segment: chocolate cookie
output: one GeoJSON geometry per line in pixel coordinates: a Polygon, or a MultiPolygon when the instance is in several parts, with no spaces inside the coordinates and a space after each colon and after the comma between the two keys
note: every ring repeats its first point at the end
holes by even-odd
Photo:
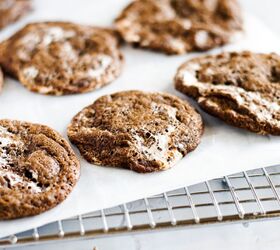
{"type": "Polygon", "coordinates": [[[0,0],[0,29],[1,29],[10,24],[16,21],[26,14],[32,9],[31,6],[31,1],[29,0],[0,0]]]}
{"type": "Polygon", "coordinates": [[[73,189],[79,177],[80,171],[79,163],[69,144],[57,132],[46,126],[24,122],[8,120],[0,120],[0,219],[4,220],[34,215],[39,214],[57,205],[63,201],[73,189]]]}
{"type": "Polygon", "coordinates": [[[115,24],[117,29],[120,33],[125,41],[141,47],[162,51],[169,54],[180,54],[192,51],[204,51],[228,43],[234,39],[235,35],[241,31],[243,25],[240,8],[238,4],[237,0],[147,0],[136,0],[127,6],[116,20],[115,24]]]}
{"type": "Polygon", "coordinates": [[[86,160],[93,164],[125,168],[140,172],[150,172],[168,169],[188,153],[194,150],[198,145],[203,132],[203,124],[201,116],[189,103],[185,102],[174,96],[162,93],[149,93],[138,91],[126,91],[104,96],[95,101],[93,104],[85,108],[74,117],[68,128],[68,137],[78,148],[86,160]]]}
{"type": "Polygon", "coordinates": [[[78,25],[79,24],[60,22],[46,22],[29,24],[9,39],[0,44],[0,63],[7,72],[18,78],[21,83],[30,90],[36,92],[44,94],[59,95],[88,92],[101,87],[109,83],[119,76],[122,67],[123,59],[122,55],[118,47],[118,38],[113,31],[94,27],[78,25]]]}
{"type": "Polygon", "coordinates": [[[196,99],[202,108],[211,114],[220,118],[229,124],[261,134],[265,134],[280,135],[280,56],[276,54],[257,54],[246,51],[238,53],[225,53],[213,56],[207,56],[191,60],[182,65],[179,69],[175,78],[176,89],[196,99]]]}

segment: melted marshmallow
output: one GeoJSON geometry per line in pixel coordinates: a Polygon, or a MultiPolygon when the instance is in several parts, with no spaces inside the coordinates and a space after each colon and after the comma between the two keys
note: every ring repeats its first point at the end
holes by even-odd
{"type": "MultiPolygon", "coordinates": [[[[17,145],[21,146],[22,142],[14,139],[14,135],[8,131],[5,127],[0,126],[0,166],[4,167],[8,165],[11,160],[12,160],[10,156],[7,152],[6,147],[8,147],[12,145],[17,145]]],[[[34,182],[24,180],[24,178],[15,173],[14,174],[11,170],[0,168],[0,175],[3,179],[8,181],[9,185],[9,186],[13,187],[14,186],[23,186],[29,189],[31,192],[36,193],[41,192],[41,188],[37,186],[34,182]]]]}
{"type": "Polygon", "coordinates": [[[202,47],[206,46],[209,36],[208,32],[206,31],[200,30],[202,31],[198,31],[195,35],[195,42],[198,47],[202,47]]]}
{"type": "Polygon", "coordinates": [[[75,32],[73,31],[66,31],[60,27],[50,27],[45,29],[44,30],[44,35],[42,41],[42,45],[47,46],[51,43],[54,42],[61,41],[65,39],[71,38],[71,37],[75,36],[75,32]]]}
{"type": "Polygon", "coordinates": [[[37,77],[35,76],[37,76],[39,72],[37,68],[33,66],[32,66],[25,68],[23,71],[23,75],[28,79],[33,79],[37,77]]]}
{"type": "Polygon", "coordinates": [[[31,181],[27,181],[23,179],[24,178],[20,176],[15,173],[12,172],[4,169],[0,169],[0,176],[2,177],[6,180],[8,180],[9,184],[11,187],[18,186],[22,187],[22,186],[28,189],[32,192],[34,193],[38,193],[42,191],[41,188],[36,185],[37,184],[31,181]]]}
{"type": "MultiPolygon", "coordinates": [[[[140,136],[136,134],[132,136],[136,142],[136,148],[150,160],[154,160],[154,159],[162,164],[162,168],[166,168],[171,167],[179,160],[183,157],[182,155],[176,148],[172,149],[169,148],[170,139],[170,135],[176,130],[176,125],[168,125],[164,134],[157,133],[152,135],[154,142],[150,145],[145,145],[145,140],[140,136]]],[[[154,113],[159,113],[163,112],[168,114],[170,120],[176,123],[178,122],[176,118],[177,109],[168,105],[159,105],[153,101],[151,104],[151,108],[154,113]]],[[[144,129],[144,133],[149,131],[144,129]]]]}
{"type": "Polygon", "coordinates": [[[93,78],[100,77],[105,71],[112,62],[112,58],[110,56],[106,55],[101,55],[96,58],[100,61],[100,66],[97,68],[92,68],[87,71],[87,75],[91,78],[93,78]]]}
{"type": "MultiPolygon", "coordinates": [[[[259,120],[264,121],[269,119],[271,120],[275,120],[273,117],[273,113],[277,113],[280,112],[280,107],[278,103],[267,100],[262,97],[259,93],[246,91],[239,87],[234,86],[218,85],[214,85],[209,83],[199,82],[192,71],[187,71],[189,70],[182,69],[180,76],[183,81],[183,85],[196,87],[199,91],[201,95],[198,101],[201,102],[207,99],[206,96],[210,94],[219,93],[223,95],[227,95],[237,102],[238,105],[248,110],[249,112],[254,111],[253,115],[254,114],[259,120]],[[261,109],[260,106],[266,107],[261,109]]],[[[217,105],[209,100],[208,103],[213,106],[217,105]]],[[[280,123],[280,120],[275,122],[280,123]]]]}

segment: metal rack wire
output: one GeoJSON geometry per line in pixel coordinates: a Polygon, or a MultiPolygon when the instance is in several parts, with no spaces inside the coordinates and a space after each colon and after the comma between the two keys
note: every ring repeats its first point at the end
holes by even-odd
{"type": "Polygon", "coordinates": [[[2,239],[0,239],[0,247],[11,247],[35,244],[42,244],[48,242],[55,242],[63,240],[83,239],[105,237],[118,236],[122,234],[137,233],[147,231],[151,232],[156,230],[171,229],[182,227],[200,226],[217,223],[231,223],[236,222],[247,223],[251,221],[280,217],[280,198],[279,194],[280,182],[280,165],[244,172],[209,181],[158,195],[111,208],[98,211],[89,214],[81,215],[53,223],[2,239]]]}

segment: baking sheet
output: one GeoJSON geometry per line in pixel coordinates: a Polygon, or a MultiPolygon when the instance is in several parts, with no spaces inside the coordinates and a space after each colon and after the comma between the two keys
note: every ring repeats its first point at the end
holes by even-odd
{"type": "MultiPolygon", "coordinates": [[[[82,167],[80,180],[67,200],[55,208],[38,216],[10,221],[0,221],[0,237],[30,229],[56,220],[105,208],[174,189],[236,172],[280,163],[279,155],[280,137],[261,136],[231,127],[201,111],[207,127],[200,146],[176,165],[173,169],[164,172],[149,174],[138,174],[131,171],[106,167],[99,167],[89,164],[80,158],[82,167]]],[[[3,91],[0,95],[0,118],[19,119],[48,125],[54,128],[66,137],[66,128],[72,117],[85,106],[89,104],[102,95],[123,90],[135,89],[151,91],[166,91],[187,99],[182,95],[173,89],[172,80],[178,66],[187,59],[199,55],[194,53],[180,56],[169,56],[127,47],[123,48],[126,61],[122,76],[110,85],[92,93],[71,96],[57,97],[45,96],[29,92],[16,81],[8,78],[6,79],[3,91]]],[[[0,32],[0,39],[6,38],[25,23],[40,20],[68,20],[82,23],[109,26],[120,10],[127,4],[130,0],[59,0],[50,0],[46,1],[39,0],[35,1],[35,12],[18,23],[0,32]]],[[[223,48],[214,50],[209,53],[216,53],[222,50],[234,50],[249,49],[260,52],[279,52],[279,39],[259,21],[246,13],[246,33],[239,42],[223,48]]]]}

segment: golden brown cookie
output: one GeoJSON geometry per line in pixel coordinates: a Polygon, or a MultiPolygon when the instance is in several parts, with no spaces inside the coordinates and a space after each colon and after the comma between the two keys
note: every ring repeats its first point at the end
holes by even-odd
{"type": "Polygon", "coordinates": [[[9,39],[0,44],[0,63],[3,69],[18,79],[29,90],[43,94],[58,95],[81,93],[88,92],[99,88],[113,81],[120,75],[123,62],[123,58],[118,46],[118,38],[112,30],[105,29],[64,22],[45,22],[29,24],[14,35],[9,39]]]}
{"type": "Polygon", "coordinates": [[[235,39],[236,34],[242,31],[243,22],[242,19],[242,13],[238,4],[237,0],[134,0],[125,8],[116,20],[115,24],[117,29],[125,41],[134,45],[155,50],[163,51],[168,54],[182,54],[191,51],[203,51],[226,44],[235,39]]]}
{"type": "Polygon", "coordinates": [[[253,132],[265,135],[265,134],[280,135],[280,56],[276,54],[260,54],[246,51],[238,53],[234,52],[221,54],[212,56],[206,56],[190,60],[181,66],[178,70],[175,79],[175,85],[178,90],[197,100],[199,104],[204,110],[217,117],[234,126],[247,129],[253,132]]]}
{"type": "Polygon", "coordinates": [[[34,215],[39,214],[54,207],[60,203],[67,197],[74,187],[80,175],[80,168],[79,163],[73,151],[67,141],[60,136],[57,132],[47,126],[11,120],[0,120],[0,219],[4,220],[34,215]]]}
{"type": "Polygon", "coordinates": [[[125,91],[101,97],[91,105],[85,108],[74,117],[68,128],[68,137],[79,149],[83,157],[91,163],[99,165],[110,166],[125,168],[144,173],[168,169],[178,162],[184,156],[195,149],[198,145],[203,132],[203,123],[200,114],[188,103],[174,96],[163,93],[152,93],[137,91],[125,91]]]}

